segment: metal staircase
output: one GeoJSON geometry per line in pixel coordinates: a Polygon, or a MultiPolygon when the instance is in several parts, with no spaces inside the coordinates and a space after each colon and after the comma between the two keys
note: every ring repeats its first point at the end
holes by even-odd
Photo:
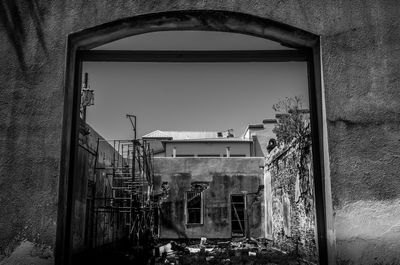
{"type": "Polygon", "coordinates": [[[104,188],[104,197],[94,198],[105,202],[97,205],[97,212],[111,212],[115,213],[124,220],[124,224],[128,226],[129,234],[132,243],[139,245],[142,240],[147,240],[143,237],[154,236],[157,230],[155,226],[155,213],[158,209],[158,203],[153,201],[154,196],[153,181],[154,177],[153,164],[153,153],[149,145],[145,140],[136,140],[136,123],[131,121],[134,128],[135,135],[133,140],[112,140],[110,141],[98,139],[97,144],[96,153],[98,160],[100,155],[103,144],[113,149],[113,156],[107,166],[95,166],[95,175],[105,177],[104,188]]]}

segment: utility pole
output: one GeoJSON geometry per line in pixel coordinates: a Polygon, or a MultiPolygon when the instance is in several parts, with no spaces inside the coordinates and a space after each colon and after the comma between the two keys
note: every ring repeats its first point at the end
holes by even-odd
{"type": "Polygon", "coordinates": [[[82,121],[86,122],[87,107],[93,105],[94,105],[94,94],[93,90],[90,89],[88,81],[88,73],[85,73],[84,76],[84,81],[82,85],[81,98],[82,121]]]}
{"type": "MultiPolygon", "coordinates": [[[[139,214],[134,211],[135,208],[133,204],[134,202],[136,205],[136,201],[134,197],[134,186],[135,180],[136,160],[136,137],[137,137],[136,133],[137,119],[135,115],[127,114],[126,113],[126,117],[130,120],[133,130],[134,135],[132,143],[133,147],[132,156],[132,172],[131,176],[132,180],[131,191],[131,210],[130,208],[131,213],[130,222],[132,226],[133,215],[134,216],[135,214],[139,214]]],[[[131,239],[131,241],[133,237],[131,236],[132,230],[130,226],[129,231],[130,229],[130,233],[129,235],[131,239]]]]}

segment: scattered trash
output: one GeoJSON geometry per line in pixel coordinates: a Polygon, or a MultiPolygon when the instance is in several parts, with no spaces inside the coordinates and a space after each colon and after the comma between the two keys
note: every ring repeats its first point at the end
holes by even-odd
{"type": "Polygon", "coordinates": [[[207,263],[228,265],[241,264],[244,260],[246,265],[257,264],[295,264],[296,258],[280,250],[275,248],[271,242],[264,239],[244,238],[234,238],[228,241],[215,241],[202,237],[200,241],[186,240],[186,244],[178,241],[171,241],[154,249],[155,265],[173,264],[176,265],[184,265],[207,264],[207,263]],[[273,263],[278,259],[280,263],[273,263]]]}
{"type": "Polygon", "coordinates": [[[205,252],[210,252],[214,251],[214,248],[205,248],[205,252]]]}
{"type": "Polygon", "coordinates": [[[206,244],[207,238],[203,237],[201,237],[200,244],[200,246],[204,246],[206,244]]]}
{"type": "Polygon", "coordinates": [[[229,259],[223,259],[222,262],[222,264],[226,264],[231,262],[231,260],[229,259]]]}
{"type": "Polygon", "coordinates": [[[164,253],[168,254],[172,252],[172,244],[170,243],[167,244],[159,247],[159,254],[162,255],[164,253]]]}
{"type": "Polygon", "coordinates": [[[177,251],[185,251],[187,249],[186,244],[179,244],[173,241],[171,242],[172,248],[172,250],[177,251]]]}
{"type": "Polygon", "coordinates": [[[231,241],[230,243],[230,241],[225,241],[227,242],[219,242],[218,241],[217,246],[221,248],[225,248],[229,246],[230,246],[231,241]]]}
{"type": "Polygon", "coordinates": [[[200,252],[200,248],[187,247],[189,248],[186,249],[188,249],[190,253],[196,253],[200,252]]]}

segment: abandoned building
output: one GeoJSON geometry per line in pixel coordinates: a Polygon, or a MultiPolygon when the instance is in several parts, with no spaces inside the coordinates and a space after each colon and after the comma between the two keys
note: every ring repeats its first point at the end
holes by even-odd
{"type": "MultiPolygon", "coordinates": [[[[258,154],[252,149],[255,143],[266,149],[267,140],[260,144],[259,139],[264,137],[268,140],[276,138],[272,130],[276,122],[274,118],[263,124],[248,126],[240,138],[235,138],[232,132],[155,131],[143,136],[149,147],[163,147],[153,152],[159,154],[151,159],[152,182],[153,196],[161,198],[154,201],[159,203],[152,211],[151,221],[156,235],[161,239],[194,239],[203,238],[223,240],[243,237],[268,239],[285,251],[295,252],[298,257],[313,263],[319,262],[316,247],[315,217],[311,157],[311,142],[303,143],[297,139],[290,145],[277,146],[264,154],[258,154]],[[167,144],[173,144],[174,150],[170,149],[167,144]]],[[[74,259],[78,259],[87,250],[113,244],[122,240],[136,228],[131,224],[127,190],[129,186],[120,185],[130,179],[134,169],[139,177],[146,164],[138,161],[133,169],[130,154],[132,142],[119,140],[107,141],[81,119],[78,164],[79,171],[75,189],[74,214],[75,218],[72,226],[74,259]]],[[[137,229],[144,229],[145,223],[137,229]]]]}
{"type": "Polygon", "coordinates": [[[154,164],[156,177],[161,178],[160,182],[168,183],[169,192],[168,196],[161,206],[160,238],[199,238],[203,237],[221,239],[246,236],[246,232],[253,237],[263,237],[262,200],[253,203],[256,196],[260,196],[263,183],[263,172],[262,167],[265,161],[261,158],[243,158],[239,157],[231,158],[182,157],[176,158],[155,158],[154,164]],[[247,221],[247,207],[252,207],[253,216],[247,221]]]}
{"type": "MultiPolygon", "coordinates": [[[[254,133],[247,133],[239,143],[253,147],[244,157],[232,157],[225,143],[219,145],[218,157],[177,157],[177,155],[195,155],[199,153],[179,153],[183,145],[195,145],[191,141],[168,139],[157,146],[167,154],[154,157],[154,168],[143,171],[141,187],[137,192],[143,203],[150,200],[144,191],[150,181],[159,186],[154,192],[157,202],[164,203],[168,210],[160,213],[158,220],[172,218],[172,223],[157,224],[159,234],[170,238],[203,236],[212,226],[218,237],[226,238],[243,234],[275,241],[277,246],[323,264],[357,265],[364,264],[400,264],[400,195],[399,86],[400,4],[397,0],[335,1],[243,1],[239,0],[203,1],[71,1],[17,1],[0,2],[0,118],[0,264],[73,264],[74,255],[91,247],[98,247],[108,242],[112,244],[128,233],[138,231],[136,226],[119,226],[136,215],[135,207],[124,202],[93,203],[93,197],[110,197],[113,193],[108,179],[134,173],[132,157],[120,157],[114,153],[124,142],[112,143],[92,139],[103,139],[79,118],[82,61],[99,61],[250,61],[304,61],[307,65],[312,145],[290,144],[263,151],[267,158],[254,156],[254,140],[258,126],[248,126],[254,133]],[[144,52],[92,50],[102,45],[131,36],[160,31],[188,31],[211,31],[243,34],[280,43],[288,49],[246,52],[222,51],[198,55],[194,52],[154,53],[150,57],[144,52]],[[111,207],[129,207],[130,211],[118,217],[107,209],[111,207]],[[98,230],[92,234],[84,228],[89,224],[98,230]],[[252,206],[248,216],[242,214],[241,209],[252,206]],[[91,208],[99,210],[94,216],[87,215],[91,208]],[[119,167],[119,171],[109,172],[107,168],[119,167]],[[154,179],[146,179],[153,171],[154,179]]],[[[150,218],[157,207],[148,204],[139,218],[150,218]]],[[[149,162],[148,148],[139,141],[143,160],[141,166],[149,162]]],[[[130,141],[124,150],[133,150],[130,141]]]]}
{"type": "Polygon", "coordinates": [[[154,172],[158,183],[167,183],[170,193],[161,206],[160,233],[160,238],[199,238],[203,237],[221,239],[244,236],[264,237],[264,213],[262,196],[264,172],[264,158],[262,154],[256,154],[254,148],[255,141],[241,137],[235,138],[232,132],[225,134],[221,132],[163,132],[157,131],[143,136],[153,142],[157,140],[161,141],[164,148],[164,156],[154,157],[154,172]]]}

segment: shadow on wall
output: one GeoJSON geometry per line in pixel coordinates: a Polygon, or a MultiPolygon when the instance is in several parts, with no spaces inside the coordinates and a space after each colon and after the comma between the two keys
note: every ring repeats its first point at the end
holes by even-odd
{"type": "Polygon", "coordinates": [[[42,50],[47,54],[47,50],[42,29],[42,21],[43,15],[41,11],[37,0],[22,1],[20,0],[4,0],[0,2],[0,22],[4,27],[8,37],[16,53],[20,66],[24,71],[26,67],[23,49],[23,47],[27,39],[26,37],[31,28],[28,23],[32,22],[32,26],[42,50]]]}
{"type": "Polygon", "coordinates": [[[164,228],[166,228],[175,232],[178,236],[180,238],[188,239],[188,238],[185,232],[180,229],[169,217],[164,214],[162,210],[160,210],[160,218],[164,228]]]}

